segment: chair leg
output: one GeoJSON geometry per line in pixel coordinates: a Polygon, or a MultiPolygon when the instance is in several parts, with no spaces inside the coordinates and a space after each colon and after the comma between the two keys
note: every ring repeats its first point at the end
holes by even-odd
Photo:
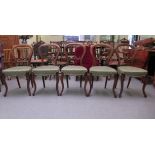
{"type": "Polygon", "coordinates": [[[99,76],[97,76],[97,82],[99,80],[99,76]]]}
{"type": "Polygon", "coordinates": [[[31,96],[30,85],[30,79],[31,81],[30,76],[30,74],[28,73],[26,73],[27,86],[27,90],[30,97],[31,96]]]}
{"type": "Polygon", "coordinates": [[[18,82],[18,87],[21,88],[21,87],[18,76],[16,76],[17,84],[18,82]]]}
{"type": "Polygon", "coordinates": [[[85,79],[85,81],[84,88],[85,94],[87,97],[90,96],[92,88],[92,77],[93,77],[91,73],[85,73],[85,77],[84,75],[85,79]],[[87,92],[87,84],[89,81],[89,89],[87,92]]]}
{"type": "Polygon", "coordinates": [[[33,85],[32,76],[32,74],[30,80],[31,78],[31,85],[33,89],[33,85]]]}
{"type": "Polygon", "coordinates": [[[0,78],[1,82],[0,87],[0,91],[1,93],[1,88],[3,83],[2,82],[1,76],[0,78]]]}
{"type": "Polygon", "coordinates": [[[116,89],[119,77],[119,74],[114,75],[116,76],[115,79],[116,77],[115,89],[116,89]]]}
{"type": "Polygon", "coordinates": [[[64,73],[61,73],[60,77],[62,88],[61,92],[60,92],[59,96],[63,96],[62,95],[64,88],[64,82],[63,81],[64,77],[64,73]]]}
{"type": "MultiPolygon", "coordinates": [[[[94,77],[94,76],[91,76],[91,86],[93,89],[94,77]]],[[[90,72],[90,74],[91,74],[91,73],[90,72]]]]}
{"type": "Polygon", "coordinates": [[[33,73],[31,76],[31,78],[34,88],[34,90],[32,95],[35,96],[36,89],[36,85],[35,76],[33,73]]]}
{"type": "Polygon", "coordinates": [[[82,80],[83,76],[81,74],[80,76],[80,89],[82,86],[82,80]]]}
{"type": "Polygon", "coordinates": [[[106,88],[108,79],[108,76],[106,76],[105,87],[103,88],[106,88]]]}
{"type": "Polygon", "coordinates": [[[59,96],[60,95],[59,90],[59,73],[57,71],[56,76],[56,87],[57,95],[59,96]]]}
{"type": "Polygon", "coordinates": [[[127,83],[127,87],[128,89],[132,78],[132,77],[129,77],[128,84],[127,83]]]}
{"type": "Polygon", "coordinates": [[[67,88],[69,88],[69,84],[68,79],[69,79],[69,75],[66,75],[67,88]]]}
{"type": "Polygon", "coordinates": [[[121,89],[119,94],[119,98],[123,97],[122,96],[123,89],[124,85],[125,74],[121,74],[121,78],[120,76],[121,80],[121,89]]]}
{"type": "Polygon", "coordinates": [[[43,86],[45,89],[45,78],[46,77],[42,76],[43,86]]]}
{"type": "Polygon", "coordinates": [[[118,74],[115,74],[114,77],[113,90],[114,97],[117,98],[116,92],[115,91],[118,79],[118,74]]]}
{"type": "Polygon", "coordinates": [[[4,97],[6,97],[7,96],[8,88],[6,81],[6,78],[4,74],[2,74],[1,77],[2,84],[5,86],[5,90],[4,97]]]}
{"type": "Polygon", "coordinates": [[[146,86],[147,82],[147,76],[146,76],[142,78],[143,84],[142,89],[144,97],[147,97],[147,95],[145,91],[146,86]]]}

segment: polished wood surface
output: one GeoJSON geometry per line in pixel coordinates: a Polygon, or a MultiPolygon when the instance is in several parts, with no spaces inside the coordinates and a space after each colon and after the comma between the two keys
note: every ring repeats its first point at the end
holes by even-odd
{"type": "Polygon", "coordinates": [[[19,43],[19,39],[18,35],[0,35],[0,41],[3,45],[3,48],[6,49],[12,49],[13,45],[18,45],[19,43]]]}

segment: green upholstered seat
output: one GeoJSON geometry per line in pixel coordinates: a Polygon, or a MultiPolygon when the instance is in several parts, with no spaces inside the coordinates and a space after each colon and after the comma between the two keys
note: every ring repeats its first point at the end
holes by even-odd
{"type": "Polygon", "coordinates": [[[71,65],[63,67],[61,71],[65,74],[63,75],[84,75],[87,71],[87,69],[85,67],[81,66],[76,66],[71,65]]]}
{"type": "Polygon", "coordinates": [[[50,75],[55,74],[59,71],[59,67],[57,66],[47,65],[49,66],[42,66],[32,69],[32,72],[36,75],[45,75],[43,76],[47,75],[50,75]]]}
{"type": "Polygon", "coordinates": [[[110,67],[106,66],[94,66],[90,68],[90,73],[92,73],[92,75],[97,76],[104,76],[113,75],[117,73],[118,72],[114,69],[110,67]]]}
{"type": "Polygon", "coordinates": [[[147,70],[136,67],[130,66],[122,66],[118,67],[118,73],[121,74],[125,74],[126,75],[135,77],[144,76],[147,74],[147,70]]]}
{"type": "Polygon", "coordinates": [[[13,67],[6,69],[5,68],[2,72],[6,75],[4,76],[19,76],[24,75],[29,72],[31,72],[31,67],[29,66],[16,66],[18,67],[13,67]]]}

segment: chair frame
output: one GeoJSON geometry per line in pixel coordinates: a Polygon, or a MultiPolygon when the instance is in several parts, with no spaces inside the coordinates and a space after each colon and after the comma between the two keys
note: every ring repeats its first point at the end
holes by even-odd
{"type": "MultiPolygon", "coordinates": [[[[91,46],[91,55],[93,60],[93,64],[92,67],[95,66],[97,66],[97,62],[96,53],[97,48],[106,48],[110,49],[109,53],[106,58],[105,61],[105,66],[108,66],[109,68],[108,62],[109,64],[110,58],[111,58],[113,53],[113,49],[112,46],[108,45],[110,44],[99,43],[98,44],[92,45],[91,46]],[[95,48],[95,52],[94,54],[94,50],[95,48]]],[[[90,96],[91,92],[93,87],[94,77],[90,71],[91,68],[90,68],[88,73],[87,74],[87,78],[85,82],[85,87],[87,87],[87,83],[89,82],[89,91],[87,91],[87,96],[90,96]]],[[[114,78],[113,89],[113,94],[116,99],[117,96],[115,90],[117,84],[118,78],[118,74],[116,74],[118,73],[114,74],[114,78]]],[[[108,79],[108,75],[107,74],[104,88],[106,88],[108,79]]],[[[111,66],[110,68],[112,68],[111,66]]]]}
{"type": "MultiPolygon", "coordinates": [[[[54,53],[50,53],[48,50],[47,55],[43,55],[41,51],[42,46],[43,47],[47,47],[53,49],[53,47],[57,49],[57,52],[55,58],[52,58],[52,55],[51,56],[49,59],[49,62],[53,64],[50,66],[54,65],[57,66],[57,61],[59,54],[61,51],[61,49],[59,45],[55,43],[49,44],[45,43],[39,46],[39,55],[41,58],[42,65],[44,65],[44,58],[45,56],[49,56],[49,54],[52,54],[54,53]]],[[[35,95],[37,86],[36,84],[35,77],[37,76],[36,74],[32,72],[31,75],[31,79],[34,86],[34,90],[32,94],[34,97],[35,95]]],[[[58,88],[59,82],[59,71],[58,71],[55,76],[56,76],[56,89],[58,97],[60,95],[59,90],[59,86],[58,88]]],[[[42,75],[43,86],[45,89],[45,82],[46,76],[42,75]]]]}
{"type": "MultiPolygon", "coordinates": [[[[65,45],[64,49],[64,53],[67,63],[68,64],[65,66],[70,65],[70,59],[68,55],[68,48],[76,48],[81,47],[83,48],[83,52],[81,56],[80,57],[76,57],[74,54],[74,59],[79,60],[80,60],[80,66],[83,66],[83,57],[84,57],[86,53],[86,49],[85,45],[81,44],[83,43],[76,42],[72,42],[74,43],[69,43],[65,45]]],[[[64,89],[64,81],[63,83],[64,79],[64,74],[61,70],[61,79],[62,89],[60,93],[60,95],[61,97],[64,89]]],[[[69,80],[69,75],[66,75],[67,88],[69,88],[69,82],[68,78],[69,80]]],[[[82,87],[82,75],[80,75],[80,87],[82,87]]],[[[87,71],[84,76],[84,79],[86,79],[87,73],[87,71]]],[[[84,87],[85,95],[86,93],[86,87],[84,87]]],[[[74,64],[73,66],[75,66],[74,64]]]]}
{"type": "MultiPolygon", "coordinates": [[[[136,52],[138,52],[139,48],[135,48],[135,47],[126,43],[122,43],[118,45],[115,50],[116,53],[118,58],[118,67],[121,66],[132,66],[134,59],[135,55],[136,57],[136,52]],[[130,53],[132,51],[133,52],[131,59],[130,57],[130,62],[127,63],[122,65],[121,63],[121,59],[119,55],[119,51],[120,53],[119,49],[122,45],[123,48],[123,46],[127,46],[131,48],[130,50],[131,50],[130,52],[129,51],[125,53],[128,54],[128,52],[130,56],[132,54],[130,53]]],[[[143,84],[142,89],[142,90],[144,97],[147,97],[147,95],[145,91],[146,86],[147,82],[147,75],[148,77],[147,73],[145,76],[138,76],[136,77],[140,77],[143,84]]],[[[121,88],[119,94],[119,98],[123,97],[122,96],[123,91],[124,87],[124,82],[126,74],[121,73],[123,74],[119,75],[120,77],[121,84],[121,88]]],[[[132,78],[132,76],[129,76],[128,83],[127,82],[127,87],[128,89],[132,78]]],[[[124,60],[126,59],[124,58],[123,58],[124,60]]],[[[127,62],[129,59],[128,57],[128,59],[127,62]]]]}
{"type": "MultiPolygon", "coordinates": [[[[19,44],[21,45],[17,45],[13,46],[12,50],[11,51],[11,55],[12,59],[15,64],[15,66],[18,66],[19,64],[22,65],[26,62],[28,67],[29,65],[30,67],[30,63],[33,52],[33,50],[31,46],[26,44],[19,44]],[[14,52],[15,48],[16,50],[21,49],[30,49],[30,53],[27,58],[25,58],[21,57],[21,55],[20,51],[17,51],[16,55],[17,53],[18,57],[17,57],[13,54],[15,54],[14,52]]],[[[2,71],[1,75],[1,79],[2,83],[5,87],[5,91],[4,96],[5,97],[7,96],[8,88],[6,81],[6,77],[4,73],[2,71]]],[[[29,84],[31,79],[31,75],[30,73],[26,73],[25,76],[26,76],[27,84],[27,90],[30,97],[31,95],[31,93],[29,84]]],[[[17,81],[19,89],[20,88],[21,88],[18,76],[16,76],[17,81]]]]}

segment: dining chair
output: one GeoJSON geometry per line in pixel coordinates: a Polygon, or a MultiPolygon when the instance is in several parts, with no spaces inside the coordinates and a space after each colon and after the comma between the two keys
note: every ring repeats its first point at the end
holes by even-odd
{"type": "Polygon", "coordinates": [[[108,65],[109,62],[112,54],[113,54],[113,50],[112,46],[103,43],[99,43],[91,46],[91,54],[93,61],[92,67],[90,67],[89,72],[87,76],[87,79],[85,83],[86,87],[88,82],[90,87],[89,92],[87,89],[87,96],[90,96],[93,86],[94,77],[100,76],[102,77],[106,77],[105,86],[104,86],[106,89],[107,85],[108,77],[111,76],[115,77],[114,78],[113,89],[113,94],[116,99],[117,96],[115,90],[117,82],[118,77],[116,69],[113,68],[108,65]],[[101,58],[104,62],[102,66],[101,67],[99,63],[99,62],[101,58]],[[100,51],[102,51],[102,55],[99,55],[100,51]]]}
{"type": "Polygon", "coordinates": [[[147,80],[147,70],[136,66],[134,63],[136,59],[135,59],[138,54],[139,54],[140,50],[131,45],[122,43],[116,47],[116,51],[118,58],[118,68],[117,66],[118,73],[120,77],[121,83],[121,87],[119,95],[120,99],[122,97],[122,93],[124,88],[124,81],[126,76],[129,77],[128,84],[127,83],[127,88],[129,88],[129,84],[130,84],[132,78],[140,78],[142,83],[143,83],[142,89],[144,97],[147,97],[147,95],[145,91],[146,84],[147,80]]]}
{"type": "Polygon", "coordinates": [[[69,43],[65,45],[64,50],[65,57],[67,61],[67,65],[62,68],[61,71],[61,76],[62,90],[60,94],[61,95],[62,95],[64,88],[64,83],[63,81],[65,75],[67,83],[67,88],[69,88],[69,76],[80,76],[80,87],[82,87],[82,78],[84,78],[85,80],[87,72],[87,68],[83,66],[83,57],[85,56],[86,50],[85,46],[83,44],[74,42],[75,43],[69,43]],[[69,56],[72,55],[71,57],[69,56]],[[72,64],[71,62],[72,59],[72,64]]]}
{"type": "Polygon", "coordinates": [[[29,85],[30,81],[30,77],[31,69],[30,62],[33,52],[33,50],[31,46],[26,44],[20,44],[22,45],[17,45],[13,46],[11,53],[12,61],[14,62],[15,66],[7,68],[8,69],[3,69],[2,72],[1,76],[2,82],[3,83],[5,87],[5,91],[4,96],[7,96],[8,88],[8,86],[6,82],[6,78],[7,76],[12,77],[16,77],[18,84],[19,88],[21,88],[21,86],[19,82],[19,77],[24,76],[26,77],[27,83],[27,90],[30,97],[31,95],[31,93],[29,85]]]}
{"type": "Polygon", "coordinates": [[[43,86],[45,89],[45,80],[47,76],[52,76],[52,75],[56,76],[56,89],[58,97],[59,95],[59,90],[58,86],[59,80],[59,65],[58,67],[57,62],[58,56],[61,50],[59,46],[58,45],[53,43],[54,44],[48,44],[46,43],[41,45],[40,44],[38,54],[42,61],[42,65],[32,69],[32,77],[31,75],[33,86],[34,84],[34,90],[32,95],[35,96],[37,86],[36,83],[35,77],[37,76],[41,76],[43,81],[43,86]],[[44,59],[45,59],[49,60],[46,62],[49,64],[45,65],[44,63],[44,59]]]}

